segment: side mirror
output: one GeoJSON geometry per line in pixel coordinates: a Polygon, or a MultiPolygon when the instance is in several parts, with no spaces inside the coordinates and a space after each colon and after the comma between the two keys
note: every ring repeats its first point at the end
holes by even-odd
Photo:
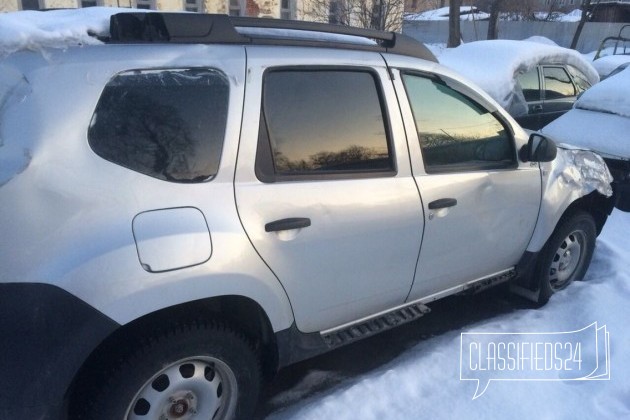
{"type": "Polygon", "coordinates": [[[519,158],[524,162],[549,162],[555,160],[557,153],[557,147],[553,141],[538,133],[531,133],[527,146],[523,146],[519,152],[519,158]]]}

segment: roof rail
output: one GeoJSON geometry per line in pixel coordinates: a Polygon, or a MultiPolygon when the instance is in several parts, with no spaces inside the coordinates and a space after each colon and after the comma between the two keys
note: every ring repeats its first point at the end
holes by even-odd
{"type": "Polygon", "coordinates": [[[379,51],[411,56],[437,62],[436,58],[424,44],[403,34],[338,25],[311,22],[258,18],[233,17],[217,14],[157,13],[153,12],[147,13],[130,12],[112,15],[110,19],[110,37],[107,41],[111,43],[179,43],[224,44],[261,44],[311,46],[379,51]],[[366,45],[328,39],[323,40],[315,39],[293,38],[289,35],[280,37],[260,32],[245,35],[238,32],[237,28],[257,28],[291,30],[344,35],[370,39],[375,41],[375,45],[366,45]]]}

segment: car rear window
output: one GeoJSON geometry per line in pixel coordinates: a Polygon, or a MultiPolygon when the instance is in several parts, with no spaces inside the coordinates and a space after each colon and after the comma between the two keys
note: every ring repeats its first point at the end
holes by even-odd
{"type": "Polygon", "coordinates": [[[88,139],[93,150],[104,159],[146,175],[166,181],[187,183],[202,182],[212,178],[217,173],[222,149],[227,118],[229,87],[227,78],[220,72],[208,69],[161,69],[157,70],[136,70],[118,74],[106,86],[97,105],[89,128],[88,139]]]}

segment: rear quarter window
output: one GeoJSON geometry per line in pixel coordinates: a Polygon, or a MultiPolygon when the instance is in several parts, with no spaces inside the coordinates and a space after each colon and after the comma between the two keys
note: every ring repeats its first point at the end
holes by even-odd
{"type": "Polygon", "coordinates": [[[136,70],[118,74],[105,87],[95,110],[88,133],[89,144],[97,155],[107,160],[137,172],[166,181],[187,183],[202,182],[210,179],[216,175],[222,150],[228,111],[229,87],[227,78],[220,72],[208,69],[173,69],[169,70],[136,70]]]}

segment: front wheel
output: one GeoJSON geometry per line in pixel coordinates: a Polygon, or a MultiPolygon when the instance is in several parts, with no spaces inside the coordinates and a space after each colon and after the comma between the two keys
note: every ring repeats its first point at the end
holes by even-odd
{"type": "Polygon", "coordinates": [[[540,290],[538,303],[543,304],[547,302],[552,294],[567,287],[574,280],[582,280],[590,264],[595,245],[596,235],[596,228],[593,216],[580,210],[562,219],[558,225],[539,256],[536,273],[540,280],[539,284],[540,290]]]}
{"type": "Polygon", "coordinates": [[[155,334],[101,378],[95,378],[95,394],[84,396],[86,403],[85,418],[97,420],[184,420],[189,419],[212,420],[230,420],[250,417],[255,407],[260,383],[260,366],[255,354],[247,340],[236,332],[221,324],[209,323],[197,323],[182,326],[155,334]]]}

